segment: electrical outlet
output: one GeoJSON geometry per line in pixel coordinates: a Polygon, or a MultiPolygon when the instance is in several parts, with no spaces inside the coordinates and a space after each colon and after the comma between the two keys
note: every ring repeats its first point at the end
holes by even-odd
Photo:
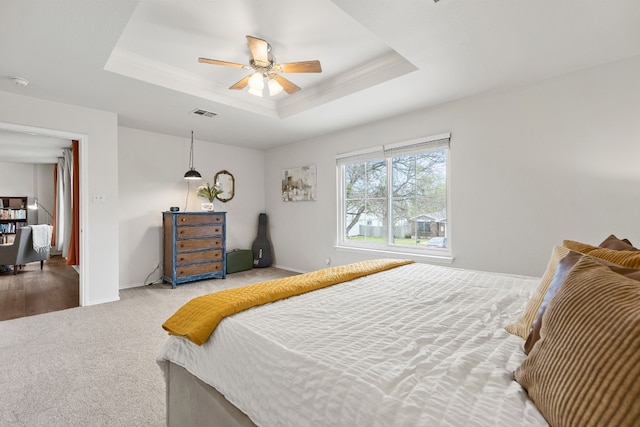
{"type": "Polygon", "coordinates": [[[96,203],[104,203],[106,200],[105,195],[103,194],[93,194],[93,202],[96,203]]]}
{"type": "Polygon", "coordinates": [[[332,265],[331,264],[331,259],[330,257],[326,257],[325,260],[325,264],[328,266],[332,265]]]}

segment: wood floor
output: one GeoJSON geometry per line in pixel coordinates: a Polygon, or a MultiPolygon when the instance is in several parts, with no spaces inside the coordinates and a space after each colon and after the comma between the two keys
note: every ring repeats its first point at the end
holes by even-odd
{"type": "Polygon", "coordinates": [[[0,273],[0,320],[6,320],[70,308],[79,306],[79,276],[74,268],[66,265],[66,260],[59,256],[54,256],[44,263],[44,268],[40,271],[40,263],[36,262],[28,264],[18,271],[16,276],[12,272],[0,273]]]}

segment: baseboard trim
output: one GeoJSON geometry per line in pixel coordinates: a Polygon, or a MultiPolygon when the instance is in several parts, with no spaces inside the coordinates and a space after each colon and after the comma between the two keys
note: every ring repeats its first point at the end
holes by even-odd
{"type": "Polygon", "coordinates": [[[92,301],[88,301],[84,306],[88,306],[102,304],[106,303],[115,302],[119,301],[120,299],[119,294],[117,297],[101,300],[92,301]]]}

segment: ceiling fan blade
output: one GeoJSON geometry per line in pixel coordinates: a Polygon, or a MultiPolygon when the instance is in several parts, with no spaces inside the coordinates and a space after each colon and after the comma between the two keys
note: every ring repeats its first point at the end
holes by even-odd
{"type": "Polygon", "coordinates": [[[243,89],[248,86],[248,82],[252,74],[249,74],[240,80],[230,87],[228,88],[234,90],[239,90],[243,89]]]}
{"type": "Polygon", "coordinates": [[[274,73],[275,74],[270,74],[270,77],[276,80],[282,87],[284,91],[291,95],[295,93],[301,89],[301,88],[296,85],[287,79],[279,75],[274,73]]]}
{"type": "Polygon", "coordinates": [[[254,63],[258,66],[262,67],[266,67],[270,65],[269,57],[268,52],[268,44],[265,40],[254,37],[247,35],[246,37],[249,48],[251,52],[254,63]]]}
{"type": "Polygon", "coordinates": [[[322,72],[321,65],[317,59],[312,61],[308,61],[278,64],[273,67],[276,68],[283,73],[318,73],[322,72]]]}
{"type": "Polygon", "coordinates": [[[199,59],[198,57],[198,62],[203,63],[233,67],[238,68],[247,68],[248,66],[236,63],[206,58],[200,57],[199,59]]]}

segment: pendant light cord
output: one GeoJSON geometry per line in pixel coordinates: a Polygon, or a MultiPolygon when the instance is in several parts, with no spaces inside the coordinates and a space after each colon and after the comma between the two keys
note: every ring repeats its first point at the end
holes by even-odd
{"type": "Polygon", "coordinates": [[[193,129],[191,132],[191,138],[190,155],[190,170],[193,170],[193,129]]]}

